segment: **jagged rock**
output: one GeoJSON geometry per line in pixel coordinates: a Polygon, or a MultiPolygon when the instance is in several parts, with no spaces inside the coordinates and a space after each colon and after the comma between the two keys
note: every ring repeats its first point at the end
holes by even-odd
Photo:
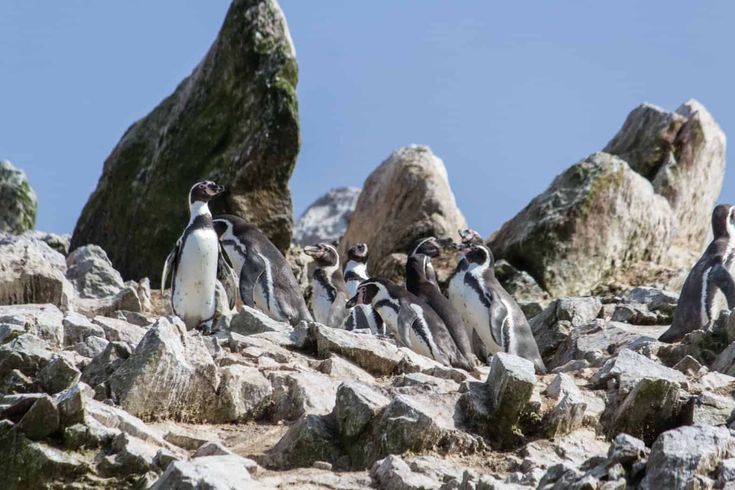
{"type": "Polygon", "coordinates": [[[682,427],[662,433],[652,446],[646,469],[646,475],[640,486],[645,489],[665,488],[674,490],[678,489],[695,488],[699,477],[706,477],[715,471],[722,460],[732,457],[735,450],[735,440],[727,428],[695,425],[682,427]]]}
{"type": "Polygon", "coordinates": [[[0,395],[0,419],[9,419],[15,422],[19,421],[22,417],[38,399],[44,397],[45,395],[41,393],[25,393],[21,394],[0,395]]]}
{"type": "Polygon", "coordinates": [[[70,234],[64,234],[62,235],[34,230],[30,230],[23,233],[23,236],[33,239],[41,240],[54,250],[58,252],[64,256],[68,255],[71,236],[70,234]]]}
{"type": "Polygon", "coordinates": [[[73,345],[71,349],[80,355],[88,358],[92,358],[96,357],[104,352],[110,342],[101,337],[93,336],[89,336],[83,341],[73,345]]]}
{"type": "Polygon", "coordinates": [[[555,352],[561,343],[569,337],[574,328],[591,322],[599,315],[602,305],[599,299],[595,297],[570,297],[555,300],[541,313],[530,320],[531,327],[542,357],[547,358],[555,352]]]}
{"type": "Polygon", "coordinates": [[[731,394],[723,395],[707,391],[705,391],[700,394],[696,395],[691,402],[691,420],[695,424],[719,426],[726,425],[732,420],[735,413],[735,400],[731,394]]]}
{"type": "Polygon", "coordinates": [[[77,384],[59,393],[55,397],[55,401],[57,405],[59,413],[61,427],[67,427],[75,424],[84,422],[86,414],[85,390],[89,390],[89,387],[82,384],[77,384]]]}
{"type": "Polygon", "coordinates": [[[43,368],[38,373],[40,383],[45,391],[51,395],[58,393],[78,382],[81,376],[81,372],[65,358],[60,356],[56,356],[43,368]]]}
{"type": "Polygon", "coordinates": [[[164,490],[173,488],[182,490],[209,489],[251,488],[255,490],[262,487],[257,482],[253,480],[248,471],[250,460],[234,455],[220,455],[197,458],[187,461],[173,461],[151,488],[151,490],[164,490]]]}
{"type": "Polygon", "coordinates": [[[92,386],[97,386],[106,381],[111,374],[119,368],[122,363],[130,357],[131,353],[131,349],[127,344],[120,342],[108,342],[103,352],[96,356],[88,366],[84,369],[81,380],[92,386]]]}
{"type": "Polygon", "coordinates": [[[259,478],[260,483],[270,488],[284,488],[325,489],[356,490],[362,490],[371,486],[371,480],[366,472],[343,472],[337,473],[315,468],[300,468],[289,471],[281,471],[277,473],[263,476],[259,478]]]}
{"type": "Polygon", "coordinates": [[[188,211],[181,201],[196,180],[208,178],[227,185],[227,194],[212,204],[216,212],[224,211],[241,216],[261,229],[284,252],[291,240],[292,211],[288,183],[299,148],[299,138],[296,94],[297,68],[294,51],[286,23],[278,4],[271,0],[236,0],[230,7],[220,33],[204,59],[167,99],[128,130],[106,161],[98,186],[86,204],[73,234],[72,249],[90,242],[102,246],[124,278],[159,277],[160,267],[188,219],[188,211]],[[147,216],[148,226],[139,227],[140,216],[147,216]],[[136,198],[130,202],[130,189],[136,189],[136,198]]]}
{"type": "Polygon", "coordinates": [[[544,289],[556,296],[567,294],[587,294],[598,284],[610,278],[620,269],[641,260],[658,261],[667,250],[672,230],[669,205],[666,200],[654,192],[650,182],[630,168],[625,161],[606,153],[596,153],[567,169],[554,180],[546,191],[533,199],[529,205],[492,236],[490,244],[496,256],[521,267],[532,275],[544,289]]]}
{"type": "Polygon", "coordinates": [[[48,349],[48,344],[33,334],[26,333],[19,336],[9,343],[0,346],[0,392],[4,391],[2,386],[5,379],[12,371],[16,369],[28,376],[35,377],[39,369],[43,368],[51,360],[52,354],[48,349]]]}
{"type": "Polygon", "coordinates": [[[678,295],[668,291],[652,287],[637,287],[625,292],[624,299],[627,303],[638,304],[645,304],[651,312],[661,312],[671,315],[676,308],[678,300],[678,295]]]}
{"type": "Polygon", "coordinates": [[[51,397],[44,396],[37,399],[22,418],[18,424],[18,429],[24,433],[30,440],[40,440],[57,431],[60,425],[60,420],[58,408],[51,397]]]}
{"type": "Polygon", "coordinates": [[[68,347],[84,341],[91,336],[105,338],[105,331],[101,326],[94,324],[86,317],[77,313],[69,313],[63,318],[64,336],[64,346],[68,347]]]}
{"type": "Polygon", "coordinates": [[[416,238],[432,235],[439,237],[455,236],[458,229],[466,226],[465,220],[456,205],[454,196],[450,188],[446,169],[442,161],[432,153],[428,147],[412,145],[395,151],[367,178],[346,232],[340,244],[340,253],[344,256],[348,248],[358,242],[367,242],[370,247],[369,271],[372,275],[385,276],[393,271],[386,261],[391,253],[404,253],[416,238]]]}
{"type": "Polygon", "coordinates": [[[513,355],[500,352],[491,357],[490,370],[487,381],[483,384],[474,384],[460,399],[460,405],[470,426],[481,434],[493,439],[503,446],[512,444],[518,436],[517,424],[522,412],[527,406],[531,398],[536,380],[533,364],[529,361],[513,355]]]}
{"type": "Polygon", "coordinates": [[[619,392],[629,393],[643,378],[663,379],[684,387],[688,386],[686,377],[680,372],[657,363],[629,349],[622,349],[616,357],[606,362],[592,378],[591,383],[595,385],[601,385],[613,378],[617,380],[619,392]]]}
{"type": "Polygon", "coordinates": [[[127,344],[133,348],[138,345],[146,333],[146,329],[132,324],[125,321],[101,316],[97,316],[91,321],[96,325],[100,326],[104,330],[106,339],[110,341],[122,342],[127,344]]]}
{"type": "Polygon", "coordinates": [[[0,324],[11,325],[16,325],[28,332],[37,336],[47,342],[50,347],[59,348],[64,345],[64,328],[62,323],[63,314],[54,304],[48,304],[34,305],[25,305],[0,306],[0,324]]]}
{"type": "Polygon", "coordinates": [[[554,407],[545,417],[543,424],[545,434],[552,439],[562,435],[570,433],[583,425],[585,412],[587,408],[587,404],[581,392],[572,379],[568,376],[564,374],[558,374],[546,390],[547,395],[558,400],[557,404],[554,407]]]}
{"type": "Polygon", "coordinates": [[[312,324],[308,332],[316,341],[317,351],[320,356],[326,356],[333,352],[353,362],[370,373],[379,376],[391,374],[397,370],[400,363],[404,360],[404,356],[394,344],[388,341],[380,339],[370,335],[357,334],[344,330],[331,328],[317,324],[312,324]]]}
{"type": "Polygon", "coordinates": [[[406,462],[398,456],[391,455],[384,459],[375,463],[371,470],[371,475],[376,485],[380,488],[387,490],[405,490],[438,489],[441,487],[441,483],[419,473],[414,473],[406,462]]]}
{"type": "Polygon", "coordinates": [[[178,459],[174,454],[163,454],[162,450],[128,434],[120,433],[112,440],[110,449],[111,455],[106,456],[99,465],[100,472],[107,476],[115,476],[128,477],[132,474],[144,474],[150,471],[159,471],[164,468],[159,468],[158,460],[165,460],[178,459]]]}
{"type": "Polygon", "coordinates": [[[648,104],[644,104],[633,110],[616,136],[609,142],[604,151],[619,156],[628,162],[631,168],[652,182],[654,190],[666,198],[670,204],[677,224],[676,242],[688,250],[699,252],[702,246],[702,239],[710,234],[710,213],[719,195],[724,175],[725,163],[725,135],[706,109],[697,100],[689,100],[672,113],[648,104]]]}
{"type": "Polygon", "coordinates": [[[42,241],[22,236],[14,236],[0,235],[0,304],[28,304],[51,303],[63,309],[68,307],[74,295],[73,287],[66,279],[64,275],[66,268],[64,257],[42,241]]]}
{"type": "Polygon", "coordinates": [[[303,213],[296,224],[294,231],[294,242],[300,246],[311,245],[321,242],[331,242],[337,240],[345,233],[360,194],[360,189],[352,187],[341,187],[332,189],[312,203],[303,213]]]}
{"type": "Polygon", "coordinates": [[[116,294],[124,287],[123,279],[113,266],[104,250],[96,245],[86,245],[75,249],[66,259],[67,267],[66,277],[71,281],[82,298],[102,298],[116,294]]]}
{"type": "Polygon", "coordinates": [[[221,371],[221,381],[218,389],[219,393],[219,402],[221,406],[223,420],[234,422],[240,422],[260,418],[268,407],[273,390],[270,382],[255,368],[238,365],[225,366],[221,371]]]}
{"type": "Polygon", "coordinates": [[[279,469],[286,469],[298,467],[309,467],[317,461],[324,461],[331,462],[336,461],[343,455],[338,443],[337,423],[333,415],[321,415],[305,414],[295,423],[291,426],[287,432],[269,452],[269,464],[279,469]]]}
{"type": "Polygon", "coordinates": [[[267,332],[279,332],[289,334],[294,330],[288,323],[275,321],[261,311],[247,306],[243,306],[236,315],[233,316],[230,322],[230,331],[243,335],[250,335],[267,332]]]}
{"type": "Polygon", "coordinates": [[[16,234],[20,234],[35,227],[37,206],[37,198],[28,181],[26,174],[12,165],[9,161],[3,159],[0,163],[0,232],[16,234]]]}
{"type": "Polygon", "coordinates": [[[330,376],[336,379],[347,379],[359,382],[371,384],[375,382],[375,378],[369,373],[353,363],[348,361],[337,355],[332,354],[329,358],[320,362],[317,369],[321,372],[330,376]]]}
{"type": "Polygon", "coordinates": [[[222,412],[213,409],[217,406],[219,377],[215,364],[201,336],[188,334],[184,325],[177,317],[161,318],[149,329],[132,354],[108,379],[111,392],[123,408],[134,415],[145,418],[172,418],[184,420],[223,422],[222,412]]]}
{"type": "Polygon", "coordinates": [[[367,426],[390,402],[388,398],[376,390],[364,384],[355,382],[343,382],[338,388],[334,410],[340,434],[347,439],[352,439],[359,435],[367,426]]]}
{"type": "Polygon", "coordinates": [[[331,412],[334,406],[338,384],[335,380],[320,373],[310,372],[272,372],[268,377],[273,387],[273,406],[270,411],[270,415],[273,421],[284,420],[294,420],[305,414],[323,415],[331,412]]]}
{"type": "Polygon", "coordinates": [[[85,397],[84,402],[85,424],[95,423],[110,430],[117,430],[127,433],[144,441],[174,451],[176,447],[166,442],[163,438],[163,434],[142,422],[140,419],[119,408],[85,397]]]}

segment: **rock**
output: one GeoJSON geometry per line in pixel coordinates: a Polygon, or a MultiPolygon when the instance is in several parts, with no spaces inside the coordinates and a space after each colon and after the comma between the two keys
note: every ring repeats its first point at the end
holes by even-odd
{"type": "Polygon", "coordinates": [[[331,356],[320,363],[317,369],[321,372],[330,376],[336,379],[347,379],[357,381],[363,383],[371,384],[375,382],[375,378],[370,374],[361,368],[337,355],[332,354],[331,356]]]}
{"type": "Polygon", "coordinates": [[[37,198],[28,181],[26,174],[12,165],[9,161],[4,160],[0,162],[0,211],[0,232],[16,234],[20,234],[35,227],[37,206],[37,198]]]}
{"type": "Polygon", "coordinates": [[[650,182],[630,168],[624,160],[607,153],[595,153],[571,167],[554,179],[550,186],[491,237],[490,246],[498,259],[503,259],[527,272],[537,280],[540,286],[555,296],[588,294],[596,285],[613,277],[618,271],[639,261],[659,261],[667,251],[672,233],[671,210],[666,200],[655,192],[650,182]]]}
{"type": "Polygon", "coordinates": [[[681,372],[664,366],[628,349],[622,349],[617,357],[606,362],[592,378],[591,383],[595,385],[601,385],[614,377],[617,381],[619,390],[625,393],[630,392],[639,381],[645,378],[664,379],[683,387],[687,385],[686,377],[681,372]]]}
{"type": "Polygon", "coordinates": [[[67,308],[74,294],[73,288],[64,275],[66,268],[64,257],[40,240],[25,237],[7,236],[0,235],[0,304],[28,304],[51,303],[63,309],[67,308]]]}
{"type": "Polygon", "coordinates": [[[288,335],[294,330],[288,323],[275,321],[261,311],[247,306],[243,306],[236,315],[233,316],[230,323],[230,331],[243,335],[250,335],[267,332],[280,332],[288,335]]]}
{"type": "Polygon", "coordinates": [[[662,433],[652,446],[646,469],[646,475],[640,486],[645,489],[663,488],[672,489],[696,488],[696,482],[698,477],[706,476],[715,471],[722,460],[732,457],[735,450],[735,440],[727,429],[723,427],[697,426],[682,427],[662,433]]]}
{"type": "Polygon", "coordinates": [[[64,336],[64,346],[68,347],[84,341],[91,335],[105,339],[105,330],[99,325],[94,324],[84,316],[77,313],[69,313],[63,318],[64,336]]]}
{"type": "Polygon", "coordinates": [[[90,398],[85,398],[84,403],[84,408],[87,418],[85,421],[88,425],[93,421],[105,428],[112,430],[117,430],[124,432],[151,444],[166,448],[170,450],[175,450],[175,447],[165,441],[162,434],[158,431],[142,422],[140,419],[119,408],[95,400],[90,398]]]}
{"type": "Polygon", "coordinates": [[[84,370],[81,379],[91,386],[96,386],[106,381],[110,375],[120,367],[124,361],[130,357],[132,351],[127,344],[120,342],[108,342],[102,353],[98,354],[84,370]]]}
{"type": "Polygon", "coordinates": [[[72,237],[72,249],[88,243],[101,245],[124,278],[151,277],[156,287],[162,263],[188,220],[188,210],[181,201],[198,179],[207,178],[227,185],[226,195],[212,204],[216,214],[223,211],[240,216],[259,227],[283,251],[287,250],[291,237],[292,213],[288,183],[299,148],[299,132],[296,95],[297,69],[295,54],[285,20],[277,3],[269,0],[239,0],[232,3],[220,33],[204,59],[173,93],[149,114],[129,128],[105,163],[100,182],[83,210],[72,237]],[[130,189],[136,189],[136,199],[129,201],[130,189]],[[140,226],[140,216],[146,216],[147,226],[140,226]]]}
{"type": "Polygon", "coordinates": [[[646,305],[648,309],[654,312],[661,311],[667,313],[673,313],[676,307],[678,300],[678,295],[668,291],[652,287],[636,287],[625,293],[624,298],[627,303],[640,304],[646,305]]]}
{"type": "Polygon", "coordinates": [[[490,363],[490,372],[487,380],[483,385],[476,384],[467,392],[462,395],[459,404],[463,411],[469,425],[483,435],[498,442],[502,446],[507,446],[515,443],[518,436],[517,424],[522,412],[527,406],[531,398],[536,380],[533,364],[529,361],[513,355],[499,352],[492,357],[490,363]]]}
{"type": "Polygon", "coordinates": [[[128,477],[133,474],[144,474],[150,471],[154,471],[159,470],[157,462],[160,457],[164,455],[164,459],[179,459],[171,454],[163,455],[158,448],[152,446],[137,438],[124,433],[120,433],[111,441],[111,455],[102,460],[99,466],[101,473],[106,476],[113,476],[128,477]]]}
{"type": "Polygon", "coordinates": [[[701,249],[704,237],[710,236],[710,214],[720,193],[725,170],[725,135],[706,109],[697,100],[689,100],[672,113],[651,105],[643,104],[631,112],[620,130],[605,148],[605,152],[617,155],[628,162],[631,168],[651,181],[655,192],[665,197],[670,204],[677,225],[676,242],[684,248],[698,253],[701,249]]]}
{"type": "Polygon", "coordinates": [[[337,442],[338,436],[336,420],[332,415],[318,415],[306,414],[290,427],[287,432],[269,452],[269,465],[279,469],[286,469],[298,467],[309,467],[318,461],[336,462],[343,454],[337,442]]]}
{"type": "Polygon", "coordinates": [[[101,316],[97,316],[91,321],[96,325],[100,326],[105,333],[105,338],[110,341],[121,342],[128,344],[131,348],[135,348],[146,333],[146,329],[132,324],[125,321],[101,316]]]}
{"type": "Polygon", "coordinates": [[[132,354],[108,379],[111,392],[125,410],[136,416],[146,418],[172,418],[181,420],[223,422],[222,414],[213,408],[217,406],[219,377],[216,366],[201,336],[188,334],[184,325],[177,317],[161,318],[149,329],[132,354]]]}
{"type": "Polygon", "coordinates": [[[261,417],[270,404],[273,389],[269,380],[255,368],[238,365],[225,366],[221,371],[221,381],[218,388],[219,396],[219,403],[223,412],[222,419],[231,422],[243,422],[261,417]]]}
{"type": "Polygon", "coordinates": [[[383,276],[392,271],[386,260],[392,253],[404,253],[416,238],[432,235],[439,237],[455,236],[458,229],[466,227],[465,219],[457,207],[449,183],[446,169],[442,161],[432,153],[428,147],[412,145],[395,151],[367,178],[346,232],[340,244],[340,253],[344,256],[348,248],[358,242],[365,242],[370,244],[369,271],[371,275],[383,276]]]}
{"type": "Polygon", "coordinates": [[[390,402],[388,398],[376,390],[364,384],[355,382],[343,382],[338,388],[334,412],[340,434],[347,440],[353,439],[361,433],[367,426],[390,402]]]}
{"type": "Polygon", "coordinates": [[[552,409],[545,417],[543,422],[544,432],[551,439],[570,433],[583,425],[585,412],[587,409],[587,404],[582,394],[569,376],[562,374],[558,374],[547,388],[546,393],[550,396],[558,400],[557,404],[552,409]]]}
{"type": "Polygon", "coordinates": [[[294,231],[294,242],[300,246],[311,245],[321,242],[330,242],[338,240],[346,231],[360,194],[360,189],[352,187],[341,187],[332,189],[312,203],[303,213],[296,224],[294,231]]]}
{"type": "Polygon", "coordinates": [[[496,277],[501,284],[513,297],[519,304],[525,315],[529,318],[531,318],[539,314],[548,304],[550,297],[527,272],[518,270],[503,259],[495,263],[495,273],[496,277]]]}
{"type": "Polygon", "coordinates": [[[273,406],[270,411],[270,416],[273,421],[284,420],[296,420],[304,414],[324,415],[331,412],[334,406],[338,384],[335,380],[320,373],[310,372],[273,372],[268,377],[273,387],[273,406]]]}
{"type": "Polygon", "coordinates": [[[123,279],[113,266],[104,250],[96,245],[86,245],[77,248],[66,258],[67,266],[66,276],[72,283],[82,298],[102,298],[116,294],[124,287],[123,279]]]}
{"type": "Polygon", "coordinates": [[[85,388],[87,391],[89,387],[82,384],[77,384],[56,395],[55,400],[58,408],[60,419],[60,423],[61,427],[68,427],[75,424],[84,422],[86,414],[85,388]]]}
{"type": "Polygon", "coordinates": [[[71,347],[72,350],[85,357],[90,358],[96,357],[103,353],[109,343],[106,339],[95,336],[91,336],[86,338],[83,342],[80,342],[71,347]]]}
{"type": "Polygon", "coordinates": [[[75,310],[89,317],[100,316],[110,317],[117,316],[117,312],[121,310],[136,313],[143,311],[143,302],[139,294],[138,289],[127,284],[120,291],[113,295],[102,298],[75,298],[74,305],[75,310]]]}
{"type": "Polygon", "coordinates": [[[405,357],[394,344],[371,335],[358,334],[339,329],[335,329],[314,323],[310,326],[309,335],[316,340],[317,351],[320,356],[326,356],[332,353],[340,355],[353,362],[370,373],[377,376],[389,375],[395,372],[405,357]]]}
{"type": "Polygon", "coordinates": [[[47,342],[50,347],[59,348],[64,345],[64,339],[63,314],[54,304],[48,304],[34,305],[29,305],[0,306],[0,324],[13,325],[20,326],[25,331],[35,335],[47,342]]]}
{"type": "Polygon", "coordinates": [[[257,482],[253,481],[248,470],[250,460],[234,455],[221,455],[197,458],[190,461],[173,461],[166,470],[150,489],[153,490],[178,489],[182,490],[209,489],[263,488],[257,482]]]}
{"type": "Polygon", "coordinates": [[[226,455],[230,455],[234,454],[234,453],[218,442],[211,441],[203,444],[198,448],[196,450],[193,457],[195,458],[209,456],[226,455]]]}
{"type": "Polygon", "coordinates": [[[59,412],[56,405],[51,397],[45,396],[37,399],[23,417],[18,424],[18,428],[31,440],[41,440],[58,430],[60,423],[59,412]]]}
{"type": "Polygon", "coordinates": [[[13,394],[0,396],[0,419],[9,419],[15,422],[19,421],[22,417],[39,398],[43,398],[45,395],[41,393],[27,393],[23,394],[13,394]]]}
{"type": "MultiPolygon", "coordinates": [[[[19,336],[9,343],[4,345],[0,346],[0,385],[2,384],[3,378],[14,369],[18,369],[24,374],[28,376],[35,377],[39,369],[43,368],[51,360],[52,354],[48,349],[48,344],[33,334],[26,333],[19,336]]],[[[0,392],[3,392],[1,385],[0,392]]]]}
{"type": "Polygon", "coordinates": [[[589,323],[599,316],[602,305],[599,299],[595,297],[572,297],[556,299],[546,307],[543,312],[533,318],[529,321],[540,352],[544,358],[550,357],[557,349],[571,334],[573,328],[589,323]]]}
{"type": "Polygon", "coordinates": [[[380,488],[387,490],[408,490],[439,489],[441,486],[440,482],[435,481],[428,477],[419,473],[414,473],[405,461],[398,456],[391,455],[384,459],[375,463],[371,470],[371,475],[376,485],[380,488]]]}
{"type": "Polygon", "coordinates": [[[30,230],[23,233],[23,236],[29,238],[43,241],[51,248],[64,256],[68,255],[71,236],[70,234],[64,234],[62,235],[34,230],[30,230]]]}
{"type": "Polygon", "coordinates": [[[58,393],[78,382],[81,376],[81,372],[65,358],[60,356],[56,356],[42,369],[38,372],[39,380],[44,390],[51,395],[58,393]]]}

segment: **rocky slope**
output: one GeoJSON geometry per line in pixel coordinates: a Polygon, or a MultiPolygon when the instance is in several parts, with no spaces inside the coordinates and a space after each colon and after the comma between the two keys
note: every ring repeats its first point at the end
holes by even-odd
{"type": "Polygon", "coordinates": [[[227,193],[212,204],[216,211],[226,211],[243,217],[257,225],[284,251],[291,242],[292,209],[288,183],[299,148],[299,132],[296,95],[297,69],[294,50],[285,20],[276,0],[235,0],[230,7],[218,37],[203,60],[175,91],[148,115],[130,127],[105,162],[98,186],[83,209],[72,238],[72,249],[88,244],[101,245],[125,279],[149,277],[157,283],[163,261],[188,221],[187,195],[193,183],[207,178],[226,185],[227,193]]]}
{"type": "Polygon", "coordinates": [[[692,332],[679,344],[661,344],[654,339],[670,323],[677,295],[655,288],[636,288],[618,296],[557,298],[530,321],[551,375],[536,376],[529,361],[500,353],[475,374],[449,368],[369,334],[333,329],[314,323],[292,328],[245,307],[227,318],[228,329],[209,336],[187,331],[179,320],[167,315],[166,299],[150,293],[146,283],[122,283],[101,249],[91,246],[66,258],[36,238],[6,236],[0,244],[0,270],[21,255],[49,287],[29,287],[25,279],[12,274],[0,276],[0,293],[17,305],[0,306],[0,488],[35,488],[47,485],[83,488],[364,488],[369,487],[407,489],[430,488],[721,488],[735,480],[735,436],[729,431],[735,405],[735,316],[726,310],[708,332],[692,332]]]}
{"type": "Polygon", "coordinates": [[[346,230],[360,194],[360,189],[352,187],[342,187],[330,190],[318,199],[307,208],[299,219],[294,230],[294,243],[301,246],[313,245],[319,242],[332,242],[340,239],[346,230]]]}

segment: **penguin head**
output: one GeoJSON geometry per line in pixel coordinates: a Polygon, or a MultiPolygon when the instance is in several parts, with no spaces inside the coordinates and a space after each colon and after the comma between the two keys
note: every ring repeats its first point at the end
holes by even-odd
{"type": "Polygon", "coordinates": [[[361,242],[354,245],[348,250],[347,255],[348,259],[356,262],[363,263],[367,262],[368,256],[368,247],[366,243],[361,242]]]}
{"type": "Polygon", "coordinates": [[[211,181],[202,181],[193,185],[189,193],[189,203],[192,204],[196,202],[202,202],[207,203],[213,198],[221,194],[225,189],[224,185],[219,185],[211,181]]]}
{"type": "Polygon", "coordinates": [[[432,258],[437,256],[440,254],[442,247],[441,243],[435,237],[431,236],[432,237],[422,238],[414,242],[411,248],[409,255],[415,255],[419,254],[427,256],[432,258]]]}
{"type": "Polygon", "coordinates": [[[385,299],[380,296],[387,296],[386,287],[378,280],[370,278],[364,281],[358,286],[356,294],[347,302],[346,307],[351,308],[359,304],[371,304],[380,299],[385,299]]]}
{"type": "Polygon", "coordinates": [[[494,258],[492,252],[484,245],[473,244],[468,246],[463,247],[462,251],[467,261],[471,264],[476,264],[476,265],[492,267],[494,264],[494,258]]]}
{"type": "Polygon", "coordinates": [[[469,228],[457,230],[461,239],[462,244],[466,245],[479,244],[485,243],[481,236],[478,232],[474,230],[469,228]]]}
{"type": "Polygon", "coordinates": [[[319,267],[331,267],[339,265],[339,256],[335,247],[331,245],[321,242],[314,246],[308,246],[304,247],[304,252],[308,255],[313,258],[316,263],[319,267]]]}
{"type": "Polygon", "coordinates": [[[735,207],[728,204],[721,204],[716,206],[712,215],[712,223],[713,233],[715,238],[720,238],[735,237],[735,207]]]}

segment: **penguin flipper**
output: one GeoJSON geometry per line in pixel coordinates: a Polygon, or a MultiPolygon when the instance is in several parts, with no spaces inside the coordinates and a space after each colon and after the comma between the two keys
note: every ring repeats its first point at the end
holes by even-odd
{"type": "Polygon", "coordinates": [[[180,252],[181,244],[181,238],[179,238],[176,243],[174,247],[170,252],[166,258],[164,263],[161,280],[160,288],[162,295],[166,286],[166,282],[169,271],[171,272],[172,284],[173,287],[173,281],[176,274],[176,265],[178,261],[178,256],[180,252]]]}
{"type": "Polygon", "coordinates": [[[484,303],[488,305],[489,313],[489,329],[494,342],[502,351],[507,352],[508,348],[506,336],[504,330],[510,315],[502,301],[493,294],[483,288],[484,303]]]}
{"type": "Polygon", "coordinates": [[[255,308],[254,294],[255,288],[258,285],[260,278],[265,271],[266,265],[261,256],[256,253],[250,253],[244,263],[240,275],[239,289],[241,298],[244,304],[251,308],[255,308]]]}
{"type": "Polygon", "coordinates": [[[410,329],[413,328],[413,324],[419,319],[417,312],[407,304],[401,303],[397,317],[397,321],[398,333],[401,341],[404,346],[408,347],[411,345],[409,333],[410,329]]]}
{"type": "Polygon", "coordinates": [[[726,268],[722,264],[718,264],[713,267],[710,276],[714,282],[724,295],[727,301],[729,310],[735,308],[735,282],[732,276],[726,268]]]}
{"type": "Polygon", "coordinates": [[[222,285],[227,296],[229,308],[234,309],[238,293],[236,283],[236,276],[228,256],[224,250],[220,241],[219,246],[217,270],[217,278],[222,285]]]}

